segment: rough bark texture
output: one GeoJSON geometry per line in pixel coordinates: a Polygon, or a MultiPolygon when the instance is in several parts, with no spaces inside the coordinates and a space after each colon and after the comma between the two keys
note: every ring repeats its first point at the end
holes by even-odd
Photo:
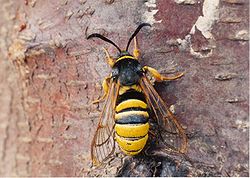
{"type": "Polygon", "coordinates": [[[105,0],[53,1],[31,0],[20,1],[6,0],[0,0],[1,4],[0,35],[0,90],[0,176],[71,176],[94,175],[147,176],[185,176],[189,175],[198,176],[218,175],[231,176],[249,176],[249,121],[249,63],[248,59],[249,39],[249,0],[147,0],[109,1],[105,0]],[[127,158],[122,164],[119,157],[115,159],[110,164],[102,168],[91,168],[90,153],[90,143],[97,125],[101,107],[91,104],[92,100],[97,98],[102,94],[101,83],[102,79],[109,74],[110,69],[105,61],[102,46],[107,47],[114,56],[116,52],[113,47],[98,40],[86,41],[86,35],[96,32],[103,34],[124,48],[130,35],[140,22],[147,22],[152,24],[153,28],[142,30],[138,36],[138,40],[142,51],[142,63],[157,69],[162,73],[172,73],[178,71],[185,71],[185,76],[178,81],[159,84],[154,85],[168,105],[175,109],[175,114],[184,127],[189,138],[189,147],[187,155],[191,161],[181,157],[175,157],[156,151],[154,155],[148,156],[143,155],[132,158],[127,158]]]}

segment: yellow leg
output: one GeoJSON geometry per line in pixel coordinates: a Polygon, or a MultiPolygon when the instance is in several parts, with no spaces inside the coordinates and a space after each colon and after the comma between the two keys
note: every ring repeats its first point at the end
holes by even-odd
{"type": "Polygon", "coordinates": [[[112,58],[107,50],[108,49],[103,48],[105,52],[106,56],[107,62],[112,68],[115,63],[115,60],[112,58]]]}
{"type": "Polygon", "coordinates": [[[134,45],[133,56],[137,59],[139,59],[140,55],[140,49],[139,51],[137,40],[135,36],[134,41],[134,45]]]}
{"type": "Polygon", "coordinates": [[[156,80],[156,81],[160,82],[166,80],[174,80],[179,78],[183,76],[184,74],[185,73],[181,73],[174,76],[169,77],[163,76],[155,69],[151,67],[146,66],[142,68],[146,71],[149,71],[153,76],[156,80]]]}
{"type": "Polygon", "coordinates": [[[106,77],[103,81],[102,85],[104,92],[103,96],[99,99],[96,100],[91,103],[94,104],[95,104],[103,101],[106,97],[109,89],[109,84],[108,86],[110,78],[111,77],[106,77]]]}

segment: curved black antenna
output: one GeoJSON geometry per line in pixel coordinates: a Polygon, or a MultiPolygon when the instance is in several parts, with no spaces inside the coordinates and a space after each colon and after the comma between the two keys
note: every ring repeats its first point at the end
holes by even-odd
{"type": "Polygon", "coordinates": [[[152,26],[148,23],[143,23],[139,25],[135,31],[131,36],[128,42],[126,49],[127,52],[130,44],[130,43],[132,40],[137,34],[141,29],[142,27],[146,26],[150,26],[150,27],[152,26]]]}
{"type": "Polygon", "coordinates": [[[113,42],[107,38],[99,34],[95,33],[92,34],[87,37],[87,39],[94,38],[99,38],[105,41],[110,43],[116,47],[121,54],[121,49],[113,42]]]}

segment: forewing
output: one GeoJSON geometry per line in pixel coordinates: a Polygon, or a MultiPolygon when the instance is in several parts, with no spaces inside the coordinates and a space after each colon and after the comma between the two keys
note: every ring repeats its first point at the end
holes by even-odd
{"type": "Polygon", "coordinates": [[[144,75],[141,80],[140,83],[141,87],[143,90],[146,96],[149,105],[150,105],[151,109],[154,113],[159,127],[159,131],[160,135],[161,136],[164,143],[168,146],[170,150],[181,152],[183,153],[186,152],[187,144],[187,139],[185,133],[183,129],[169,109],[167,107],[164,102],[159,95],[150,82],[148,78],[144,75]]]}
{"type": "Polygon", "coordinates": [[[101,163],[107,159],[113,153],[115,148],[114,133],[114,123],[115,125],[114,118],[114,109],[117,96],[117,95],[119,88],[118,84],[117,84],[111,80],[109,85],[109,89],[106,100],[105,101],[103,109],[99,118],[99,123],[93,139],[92,141],[91,150],[91,154],[92,160],[94,165],[97,165],[101,163]]]}

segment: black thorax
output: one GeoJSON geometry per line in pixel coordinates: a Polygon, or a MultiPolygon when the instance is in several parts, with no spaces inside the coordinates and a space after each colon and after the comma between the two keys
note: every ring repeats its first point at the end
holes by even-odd
{"type": "Polygon", "coordinates": [[[124,58],[115,63],[115,64],[112,69],[112,77],[113,77],[118,80],[122,86],[130,86],[138,83],[142,75],[142,68],[140,64],[137,59],[124,58]]]}

